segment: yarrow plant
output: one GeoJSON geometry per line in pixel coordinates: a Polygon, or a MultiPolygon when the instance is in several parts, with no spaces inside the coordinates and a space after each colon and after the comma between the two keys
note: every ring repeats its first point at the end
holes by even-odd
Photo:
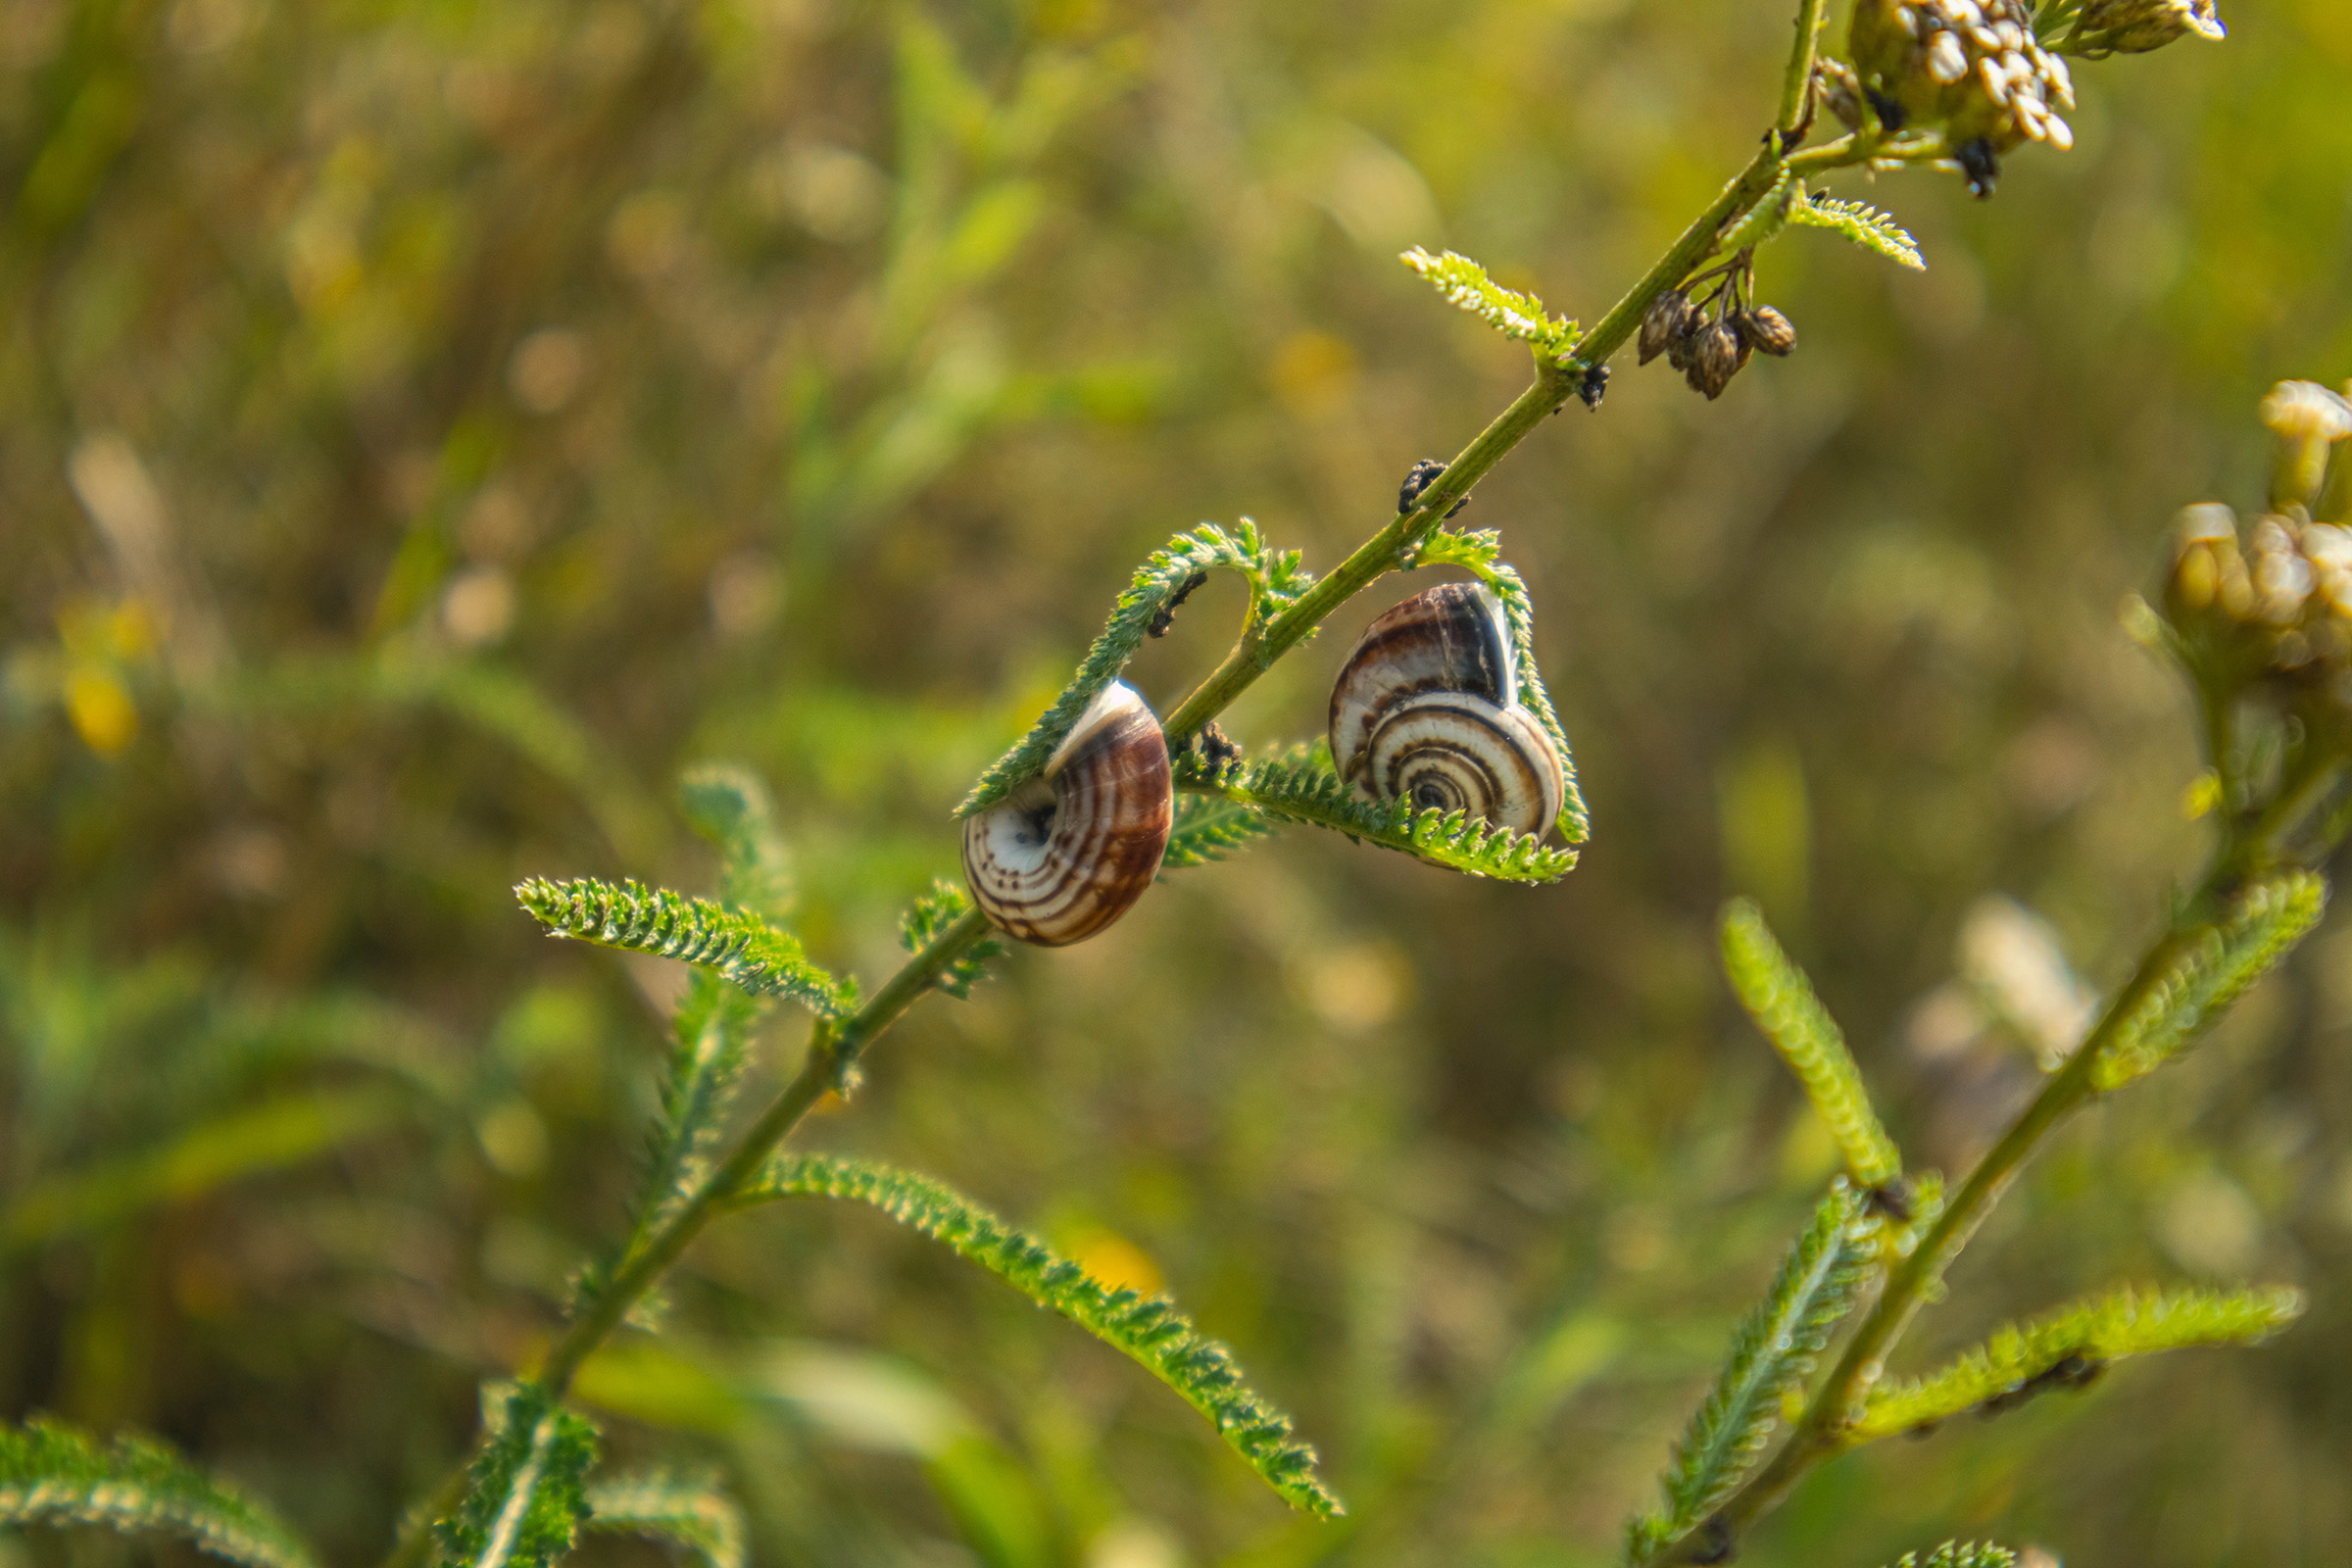
{"type": "MultiPolygon", "coordinates": [[[[624,1324],[656,1322],[663,1276],[709,1224],[746,1208],[797,1200],[867,1204],[1124,1352],[1202,1414],[1239,1458],[1295,1507],[1327,1519],[1346,1509],[1291,1422],[1170,1299],[1108,1284],[932,1176],[785,1148],[818,1102],[856,1091],[869,1048],[932,990],[962,999],[1016,937],[1050,947],[1102,929],[1164,874],[1213,863],[1301,824],[1468,874],[1538,885],[1569,874],[1590,829],[1565,734],[1536,662],[1536,606],[1496,533],[1448,526],[1484,474],[1571,400],[1601,407],[1611,360],[1630,343],[1713,400],[1751,359],[1793,352],[1796,326],[1755,294],[1758,254],[1795,230],[1827,229],[1907,268],[1925,265],[1919,246],[1884,213],[1810,187],[1839,170],[1940,169],[1992,195],[2003,156],[2030,143],[2066,150],[2075,96],[2068,64],[2223,34],[2205,0],[1857,0],[1841,59],[1821,52],[1824,4],[1802,0],[1778,105],[1753,159],[1590,329],[1454,253],[1406,252],[1404,265],[1533,355],[1532,384],[1451,461],[1416,466],[1392,517],[1321,576],[1246,521],[1180,532],[1137,568],[1071,680],[1030,732],[979,777],[963,805],[966,881],[942,880],[902,917],[906,963],[871,991],[818,963],[793,930],[789,862],[759,781],[725,766],[696,770],[680,790],[684,815],[720,855],[715,897],[598,879],[527,879],[515,896],[549,934],[690,965],[637,1199],[624,1233],[578,1273],[565,1328],[535,1363],[483,1390],[481,1431],[469,1459],[415,1510],[386,1566],[549,1564],[591,1529],[644,1533],[718,1568],[743,1561],[742,1522],[714,1485],[668,1471],[602,1471],[600,1430],[571,1398],[581,1370],[624,1324]],[[1417,595],[1375,620],[1348,663],[1329,737],[1243,753],[1216,721],[1251,685],[1382,576],[1425,567],[1468,579],[1417,595]],[[1249,604],[1233,649],[1165,718],[1152,716],[1119,675],[1211,572],[1243,577],[1249,604]],[[806,1059],[776,1099],[747,1117],[734,1114],[757,1025],[783,1004],[811,1015],[806,1059]]],[[[1843,1160],[1671,1454],[1658,1503],[1627,1528],[1631,1568],[1721,1561],[1811,1470],[1860,1445],[2082,1385],[2136,1354],[2262,1339],[2294,1319],[2301,1298],[2283,1287],[2122,1286],[1999,1332],[1942,1368],[1893,1375],[1887,1361],[2017,1170],[2072,1113],[2175,1060],[2315,925],[2328,894],[2321,866],[2352,822],[2352,403],[2316,383],[2286,382],[2262,407],[2279,453],[2264,512],[2248,526],[2219,503],[2188,508],[2158,604],[2133,602],[2132,631],[2174,662],[2197,694],[2209,769],[2200,795],[2217,837],[2211,863],[2073,1051],[2051,1054],[2039,1092],[1973,1170],[1954,1183],[1905,1162],[1826,1004],[1746,901],[1723,911],[1721,952],[1732,989],[1803,1088],[1843,1160]]],[[[0,1522],[162,1531],[250,1568],[307,1568],[315,1554],[272,1513],[145,1439],[99,1440],[38,1420],[0,1434],[0,1522]]],[[[1906,1568],[1991,1568],[2014,1561],[2001,1546],[1948,1544],[1906,1568]]]]}

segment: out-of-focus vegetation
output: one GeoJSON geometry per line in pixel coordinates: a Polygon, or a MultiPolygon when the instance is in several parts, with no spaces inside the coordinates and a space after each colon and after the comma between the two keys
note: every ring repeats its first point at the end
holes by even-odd
{"type": "MultiPolygon", "coordinates": [[[[894,911],[954,862],[953,803],[1055,689],[1134,561],[1183,525],[1248,514],[1322,566],[1384,516],[1412,459],[1454,450],[1524,381],[1524,352],[1436,303],[1394,255],[1450,244],[1591,320],[1744,159],[1775,92],[1788,19],[1734,4],[830,7],[821,1],[264,7],[251,0],[8,0],[0,52],[0,1410],[153,1429],[270,1496],[340,1560],[370,1559],[473,1431],[477,1387],[544,1348],[571,1271],[621,1220],[678,976],[542,941],[507,891],[519,876],[591,870],[705,886],[710,867],[667,803],[683,765],[738,758],[774,788],[811,950],[873,980],[894,964],[894,911]]],[[[1627,364],[1597,416],[1573,407],[1483,484],[1467,521],[1505,530],[1595,823],[1579,871],[1552,889],[1504,888],[1296,834],[1169,884],[1106,936],[913,1013],[810,1142],[934,1170],[1115,1281],[1171,1285],[1321,1446],[1350,1521],[1297,1521],[1156,1384],[1022,1298],[861,1212],[789,1208],[728,1220],[689,1257],[663,1341],[624,1340],[580,1381],[619,1458],[699,1449],[745,1496],[760,1562],[1604,1562],[1732,1328],[1838,1156],[1715,973],[1711,925],[1725,892],[1752,893],[1836,1010],[1914,1160],[1965,1164],[2199,859],[2188,704],[2114,622],[2181,502],[2259,495],[2268,449],[2248,410],[2273,379],[2352,370],[2352,15],[2336,0],[2246,3],[2229,40],[2081,72],[2076,150],[2018,152],[1989,205],[1917,174],[1868,192],[1924,241],[1924,274],[1802,235],[1763,254],[1758,284],[1804,337],[1711,405],[1627,364]]],[[[2307,1288],[2307,1319],[2259,1355],[2195,1352],[1827,1468],[1745,1548],[1755,1563],[1874,1562],[1951,1533],[2052,1543],[2079,1565],[2329,1561],[2352,1525],[2350,938],[2324,929],[2203,1054],[2069,1131],[1997,1214],[1903,1369],[2115,1278],[2255,1275],[2307,1288]]],[[[1275,671],[1227,721],[1247,743],[1313,733],[1350,624],[1275,671]]],[[[1222,652],[1240,592],[1212,583],[1131,674],[1164,708],[1222,652]]],[[[0,1556],[77,1562],[101,1547],[26,1537],[0,1556]]]]}

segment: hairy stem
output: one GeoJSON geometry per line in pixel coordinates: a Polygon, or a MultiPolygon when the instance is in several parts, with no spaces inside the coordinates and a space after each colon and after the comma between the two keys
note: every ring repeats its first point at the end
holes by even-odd
{"type": "MultiPolygon", "coordinates": [[[[724,1211],[729,1200],[757,1177],[769,1157],[826,1092],[841,1084],[863,1049],[901,1017],[953,964],[986,937],[988,926],[978,909],[970,909],[948,926],[908,960],[871,1000],[848,1019],[815,1024],[803,1067],[683,1207],[622,1256],[612,1276],[550,1351],[535,1380],[553,1396],[563,1397],[581,1367],[713,1217],[724,1211]]],[[[463,1498],[466,1473],[462,1465],[411,1518],[381,1568],[416,1568],[429,1549],[432,1524],[452,1511],[463,1498]]]]}
{"type": "Polygon", "coordinates": [[[1782,1448],[1712,1516],[1720,1530],[1693,1531],[1651,1561],[1660,1566],[1700,1563],[1782,1500],[1810,1469],[1855,1445],[1848,1434],[1865,1396],[1884,1372],[1885,1358],[1940,1284],[1943,1274],[2027,1161],[2068,1116],[2094,1096],[2092,1072],[2099,1055],[2153,988],[2163,981],[2191,940],[2191,931],[2175,927],[2149,947],[2128,984],[2116,995],[2094,1029],[1980,1163],[1910,1256],[1893,1268],[1879,1298],[1782,1448]]]}
{"type": "MultiPolygon", "coordinates": [[[[1630,339],[1651,303],[1714,252],[1725,229],[1771,191],[1785,170],[1807,172],[1860,164],[1872,156],[1871,144],[1853,136],[1794,155],[1785,153],[1781,131],[1793,128],[1786,82],[1781,117],[1756,156],[1601,320],[1556,361],[1538,360],[1534,382],[1481,432],[1421,494],[1414,508],[1391,520],[1281,614],[1250,625],[1229,655],[1163,723],[1170,747],[1179,749],[1342,605],[1381,576],[1404,564],[1458,500],[1546,417],[1575,396],[1588,368],[1599,367],[1630,339]]],[[[815,1028],[803,1069],[680,1211],[626,1251],[610,1279],[548,1354],[537,1381],[560,1397],[589,1357],[738,1190],[749,1181],[826,1091],[844,1082],[860,1053],[987,934],[984,918],[974,909],[947,928],[910,960],[855,1016],[815,1028]]],[[[415,1568],[429,1548],[430,1526],[463,1499],[462,1469],[417,1510],[382,1568],[415,1568]]],[[[1800,112],[1822,0],[1803,0],[1797,48],[1788,68],[1800,112]]]]}
{"type": "Polygon", "coordinates": [[[1786,73],[1776,128],[1786,137],[1793,135],[1805,119],[1818,36],[1824,18],[1823,0],[1802,0],[1795,25],[1795,38],[1790,61],[1786,73]]]}

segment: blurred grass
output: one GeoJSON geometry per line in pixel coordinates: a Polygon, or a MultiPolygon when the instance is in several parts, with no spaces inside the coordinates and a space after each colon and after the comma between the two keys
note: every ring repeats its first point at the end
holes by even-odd
{"type": "MultiPolygon", "coordinates": [[[[708,875],[665,800],[682,765],[740,758],[774,786],[818,957],[880,978],[898,906],[955,862],[949,807],[1059,683],[1135,560],[1179,527],[1246,513],[1324,565],[1378,522],[1413,459],[1456,449],[1518,386],[1523,361],[1395,265],[1406,244],[1452,245],[1590,320],[1741,160],[1771,101],[1788,18],[1727,1],[849,7],[817,0],[270,6],[247,0],[9,0],[0,25],[0,1198],[15,1215],[88,1183],[0,1277],[0,1410],[148,1425],[262,1489],[345,1561],[368,1557],[466,1439],[476,1383],[544,1344],[569,1270],[620,1221],[674,976],[538,941],[506,891],[522,874],[708,875]],[[332,1107],[400,1105],[364,1137],[332,1107]],[[201,1141],[267,1122],[277,1144],[201,1141]]],[[[1549,891],[1490,887],[1297,834],[1166,888],[1109,935],[914,1016],[814,1140],[933,1171],[1076,1252],[1160,1276],[1299,1418],[1356,1511],[1343,1531],[1291,1521],[1189,1413],[1102,1348],[866,1215],[798,1212],[732,1221],[693,1254],[662,1346],[629,1341],[586,1379],[625,1460],[698,1449],[744,1491],[761,1562],[1597,1564],[1834,1154],[1715,974],[1709,932],[1726,892],[1754,893],[1838,1014],[1905,1147],[1953,1169],[2033,1074],[1951,969],[1971,906],[1997,891],[2043,914],[2090,982],[2108,983],[2198,851],[2186,705],[2113,624],[2183,501],[2258,498],[2257,396],[2274,378],[2352,370],[2348,12],[2335,0],[2242,3],[2229,43],[2084,68],[2075,153],[2017,156],[1989,205],[1943,178],[1890,177],[1870,188],[1927,246],[1924,275],[1805,234],[1766,253],[1759,282],[1804,338],[1712,406],[1623,365],[1601,415],[1571,410],[1482,486],[1474,511],[1523,568],[1596,829],[1582,868],[1549,891]]],[[[2328,1562],[2352,1524],[2352,1385],[2339,1356],[2352,1265],[2352,938],[2324,934],[2200,1055],[2075,1128],[1990,1225],[1905,1365],[2111,1279],[2251,1274],[2308,1288],[2311,1319],[2255,1354],[2188,1354],[1833,1467],[1800,1493],[1744,1560],[1865,1565],[1955,1533],[2049,1543],[2079,1565],[2328,1562]]],[[[1239,593],[1212,584],[1134,671],[1163,707],[1222,651],[1239,593]]],[[[1245,742],[1314,732],[1340,625],[1231,716],[1245,742]]],[[[103,1549],[28,1537],[0,1554],[77,1563],[103,1549]]]]}

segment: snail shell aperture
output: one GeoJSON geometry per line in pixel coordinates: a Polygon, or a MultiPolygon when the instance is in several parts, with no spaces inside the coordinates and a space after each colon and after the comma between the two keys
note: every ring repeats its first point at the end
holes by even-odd
{"type": "Polygon", "coordinates": [[[1138,693],[1123,682],[1112,682],[1088,707],[1041,770],[994,807],[965,820],[963,865],[973,897],[991,923],[1016,939],[1049,948],[1074,944],[1105,929],[1142,896],[1158,871],[1173,823],[1173,785],[1162,728],[1138,693]]]}
{"type": "Polygon", "coordinates": [[[1540,837],[1551,831],[1566,796],[1565,766],[1559,751],[1535,714],[1519,704],[1517,661],[1500,602],[1484,583],[1454,583],[1427,590],[1392,608],[1372,622],[1344,666],[1331,698],[1330,734],[1333,758],[1342,777],[1373,799],[1409,801],[1417,809],[1462,810],[1466,816],[1540,837]]]}

